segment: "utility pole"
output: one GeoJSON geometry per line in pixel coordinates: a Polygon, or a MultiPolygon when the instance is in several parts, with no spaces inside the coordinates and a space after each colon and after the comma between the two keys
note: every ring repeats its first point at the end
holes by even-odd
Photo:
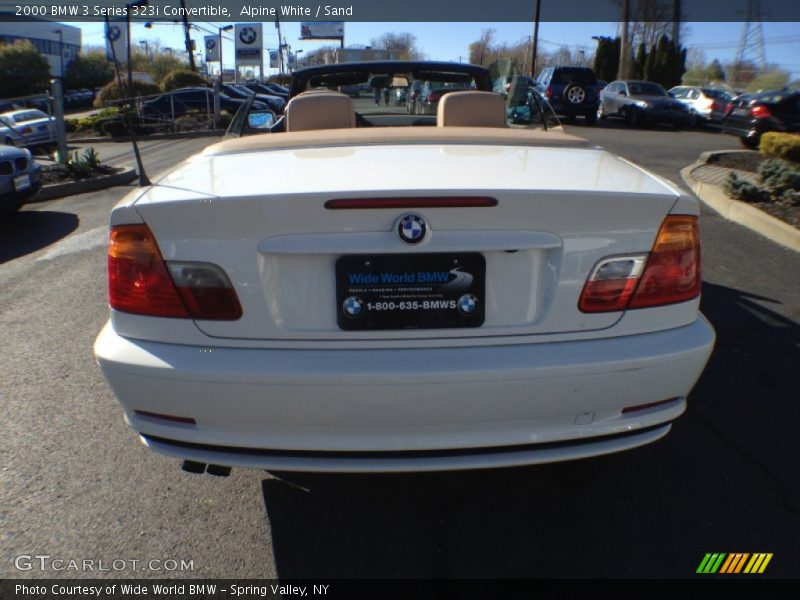
{"type": "Polygon", "coordinates": [[[540,18],[541,0],[537,0],[536,7],[534,28],[532,45],[530,74],[532,78],[536,78],[536,64],[538,45],[538,35],[540,18]]]}
{"type": "Polygon", "coordinates": [[[196,71],[196,68],[194,56],[194,50],[192,46],[192,41],[190,35],[190,26],[188,19],[186,8],[186,0],[180,0],[183,16],[182,15],[185,38],[185,43],[186,51],[189,56],[189,62],[191,71],[196,71]]]}
{"type": "Polygon", "coordinates": [[[281,78],[283,78],[284,72],[283,50],[284,46],[283,44],[280,23],[278,16],[276,14],[276,27],[278,31],[279,45],[278,49],[279,57],[279,70],[281,78]]]}
{"type": "Polygon", "coordinates": [[[622,0],[622,7],[621,22],[622,28],[621,37],[619,66],[617,75],[617,79],[627,79],[629,74],[630,53],[629,27],[630,13],[630,0],[622,0]]]}
{"type": "Polygon", "coordinates": [[[680,35],[681,13],[681,0],[673,0],[672,32],[672,39],[674,43],[676,48],[680,45],[680,35]]]}

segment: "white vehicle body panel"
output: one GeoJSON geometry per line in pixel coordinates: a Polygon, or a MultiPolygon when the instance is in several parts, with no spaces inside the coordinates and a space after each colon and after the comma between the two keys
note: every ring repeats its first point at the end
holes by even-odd
{"type": "Polygon", "coordinates": [[[166,261],[212,261],[228,274],[244,311],[238,321],[198,321],[149,317],[115,311],[94,345],[98,363],[125,411],[127,421],[153,450],[199,462],[270,469],[377,471],[477,468],[565,460],[618,451],[659,439],[685,408],[687,396],[709,358],[715,333],[698,311],[699,299],[655,308],[591,314],[578,311],[578,298],[591,268],[603,257],[650,251],[662,220],[670,213],[698,215],[698,202],[670,183],[600,149],[442,143],[380,144],[226,153],[217,146],[188,161],[142,193],[132,193],[112,212],[111,224],[147,223],[166,261]],[[337,326],[334,264],[341,255],[440,253],[458,251],[480,252],[486,259],[486,321],[478,328],[344,331],[337,326]],[[474,208],[331,210],[324,207],[330,199],[490,195],[498,206],[474,208]],[[423,215],[431,228],[425,242],[415,247],[401,243],[394,229],[398,219],[406,211],[423,215]],[[140,415],[136,411],[193,418],[194,426],[140,415]],[[654,407],[627,413],[622,408],[657,403],[654,407]]]}

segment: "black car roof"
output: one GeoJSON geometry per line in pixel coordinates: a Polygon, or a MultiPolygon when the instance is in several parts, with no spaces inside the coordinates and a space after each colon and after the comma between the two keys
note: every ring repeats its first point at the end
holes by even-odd
{"type": "Polygon", "coordinates": [[[309,67],[294,71],[290,87],[292,97],[306,90],[308,82],[312,77],[332,76],[338,74],[363,74],[367,76],[378,73],[388,75],[412,73],[418,72],[425,73],[435,72],[458,73],[472,76],[478,90],[491,91],[491,83],[488,69],[477,65],[461,63],[430,61],[370,61],[321,65],[309,67]]]}

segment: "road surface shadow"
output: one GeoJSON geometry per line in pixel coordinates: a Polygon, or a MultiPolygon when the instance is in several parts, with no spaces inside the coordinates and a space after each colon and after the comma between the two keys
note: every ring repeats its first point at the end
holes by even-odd
{"type": "Polygon", "coordinates": [[[773,552],[775,557],[763,577],[795,577],[800,567],[795,541],[800,538],[798,435],[800,408],[797,391],[799,325],[770,310],[769,302],[726,287],[705,284],[702,308],[717,328],[719,343],[710,363],[690,399],[689,409],[664,440],[629,452],[586,460],[521,468],[443,473],[388,475],[338,475],[279,473],[261,484],[279,578],[644,578],[692,578],[705,552],[773,552]]]}
{"type": "Polygon", "coordinates": [[[79,219],[76,214],[63,212],[49,211],[18,211],[0,219],[0,264],[39,250],[64,238],[78,227],[79,219]]]}

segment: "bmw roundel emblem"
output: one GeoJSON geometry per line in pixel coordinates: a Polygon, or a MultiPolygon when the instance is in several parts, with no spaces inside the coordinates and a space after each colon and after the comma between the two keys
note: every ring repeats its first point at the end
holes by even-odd
{"type": "Polygon", "coordinates": [[[362,315],[364,307],[363,302],[359,297],[351,296],[344,300],[343,305],[343,311],[346,316],[354,319],[359,317],[362,315]]]}
{"type": "Polygon", "coordinates": [[[457,300],[457,309],[463,316],[471,316],[475,314],[478,308],[478,300],[476,296],[472,294],[464,294],[457,300]]]}
{"type": "Polygon", "coordinates": [[[110,41],[114,42],[118,40],[121,36],[121,30],[118,26],[114,25],[109,25],[107,31],[107,37],[110,41]]]}
{"type": "Polygon", "coordinates": [[[216,45],[216,41],[212,38],[206,40],[206,48],[210,50],[214,49],[216,45]]]}
{"type": "Polygon", "coordinates": [[[240,30],[239,37],[240,41],[246,44],[251,44],[255,42],[257,38],[256,30],[252,27],[244,27],[240,30]]]}
{"type": "Polygon", "coordinates": [[[402,241],[411,244],[415,244],[421,242],[425,237],[427,233],[427,225],[425,221],[422,217],[415,214],[410,214],[402,217],[399,221],[397,227],[397,231],[402,241]]]}

